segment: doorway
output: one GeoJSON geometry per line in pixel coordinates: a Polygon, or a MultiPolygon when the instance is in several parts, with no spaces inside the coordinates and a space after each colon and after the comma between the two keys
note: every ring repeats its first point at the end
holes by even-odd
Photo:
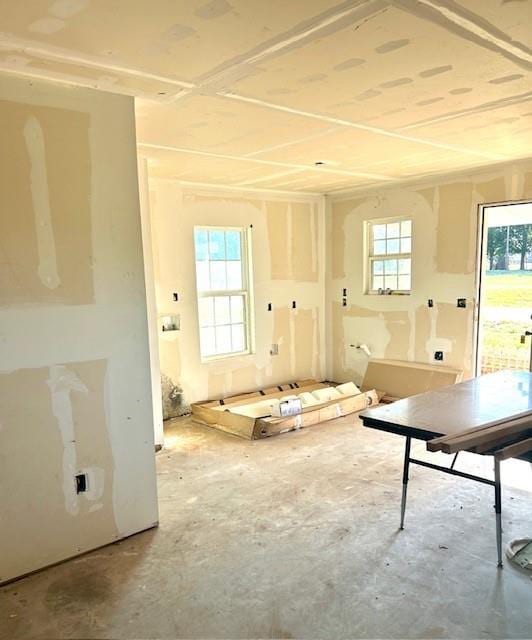
{"type": "Polygon", "coordinates": [[[477,343],[476,374],[480,375],[505,369],[528,370],[530,365],[532,335],[527,335],[532,329],[532,202],[485,205],[481,206],[481,247],[477,343]]]}

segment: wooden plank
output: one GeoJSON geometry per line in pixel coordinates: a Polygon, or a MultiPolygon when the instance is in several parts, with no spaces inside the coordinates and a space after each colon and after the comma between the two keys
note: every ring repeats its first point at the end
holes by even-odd
{"type": "Polygon", "coordinates": [[[301,414],[284,418],[266,418],[257,420],[254,431],[253,438],[258,439],[301,428],[305,428],[343,416],[358,412],[368,407],[378,403],[378,395],[372,390],[367,392],[344,398],[330,401],[318,407],[308,407],[301,414]]]}
{"type": "Polygon", "coordinates": [[[495,458],[499,460],[504,460],[521,455],[530,451],[532,451],[532,438],[529,438],[505,447],[494,453],[495,458]]]}
{"type": "MultiPolygon", "coordinates": [[[[477,446],[485,444],[489,442],[494,442],[496,447],[497,441],[503,440],[511,435],[520,433],[532,428],[532,416],[523,417],[492,426],[475,432],[457,436],[445,442],[441,442],[435,446],[439,448],[428,449],[432,451],[441,450],[446,453],[455,453],[461,450],[467,450],[477,446]]],[[[432,440],[426,445],[433,444],[432,440]]]]}
{"type": "Polygon", "coordinates": [[[363,391],[371,389],[383,389],[386,396],[397,398],[404,398],[451,385],[461,381],[463,374],[462,370],[443,366],[430,364],[395,360],[371,359],[368,364],[361,388],[363,391]]]}
{"type": "MultiPolygon", "coordinates": [[[[502,419],[500,418],[486,423],[480,426],[465,429],[457,433],[445,435],[431,440],[427,442],[427,450],[432,451],[437,451],[441,450],[440,444],[444,443],[448,443],[457,438],[458,438],[483,431],[486,429],[500,425],[508,424],[508,418],[502,419]]],[[[532,417],[532,411],[529,409],[517,413],[510,418],[511,420],[515,420],[528,417],[532,417]]]]}

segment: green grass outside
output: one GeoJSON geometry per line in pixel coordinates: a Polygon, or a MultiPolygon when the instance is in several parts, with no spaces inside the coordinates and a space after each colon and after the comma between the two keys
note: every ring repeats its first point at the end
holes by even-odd
{"type": "MultiPolygon", "coordinates": [[[[483,303],[488,307],[528,308],[532,314],[532,271],[494,271],[486,273],[483,281],[484,291],[483,303]]],[[[527,362],[530,351],[530,336],[524,345],[520,345],[520,337],[526,329],[530,329],[532,322],[498,321],[484,321],[483,326],[483,353],[487,356],[497,356],[504,355],[521,358],[527,362]]]]}
{"type": "Polygon", "coordinates": [[[530,271],[490,271],[485,273],[483,281],[484,293],[483,303],[487,306],[494,307],[526,307],[530,308],[532,313],[532,270],[530,271]]]}

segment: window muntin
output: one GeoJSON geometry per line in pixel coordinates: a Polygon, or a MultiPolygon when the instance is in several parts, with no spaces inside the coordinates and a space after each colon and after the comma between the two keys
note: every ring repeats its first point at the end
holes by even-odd
{"type": "Polygon", "coordinates": [[[248,266],[248,243],[245,229],[236,228],[195,227],[194,232],[194,241],[196,264],[196,275],[201,356],[203,360],[250,352],[250,294],[248,266]]]}
{"type": "Polygon", "coordinates": [[[409,293],[411,289],[411,272],[412,222],[409,217],[387,221],[372,222],[368,223],[369,230],[368,239],[368,284],[367,289],[369,293],[381,293],[387,290],[409,293]]]}

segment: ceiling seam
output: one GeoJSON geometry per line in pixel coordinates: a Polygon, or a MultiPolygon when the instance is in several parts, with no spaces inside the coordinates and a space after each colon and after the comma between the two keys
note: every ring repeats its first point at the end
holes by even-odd
{"type": "Polygon", "coordinates": [[[360,172],[337,169],[320,166],[293,163],[244,157],[205,151],[152,143],[137,142],[137,147],[180,153],[237,161],[266,165],[313,171],[319,173],[326,174],[345,175],[355,177],[360,177],[383,181],[393,181],[394,177],[381,174],[374,174],[366,172],[360,172]]]}

